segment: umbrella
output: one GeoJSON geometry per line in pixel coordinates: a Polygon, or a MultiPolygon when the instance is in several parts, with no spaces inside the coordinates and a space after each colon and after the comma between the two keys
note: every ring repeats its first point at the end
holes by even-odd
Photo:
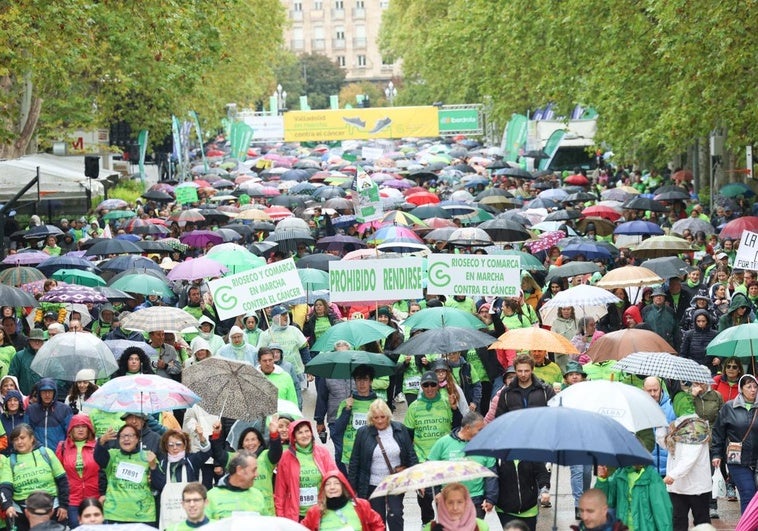
{"type": "Polygon", "coordinates": [[[463,227],[455,230],[450,236],[447,242],[452,245],[467,246],[486,246],[492,244],[492,239],[486,231],[477,227],[463,227]]]}
{"type": "Polygon", "coordinates": [[[585,234],[587,231],[587,225],[590,223],[594,224],[595,228],[596,234],[600,236],[607,236],[613,233],[615,226],[611,221],[601,217],[586,217],[577,222],[576,227],[585,234]]]}
{"type": "Polygon", "coordinates": [[[529,172],[523,169],[519,168],[512,168],[508,167],[494,171],[494,175],[499,176],[504,176],[517,178],[522,179],[534,179],[534,176],[529,172]]]}
{"type": "Polygon", "coordinates": [[[601,199],[606,200],[614,200],[618,201],[623,202],[631,198],[639,193],[635,189],[634,193],[618,188],[613,188],[608,190],[604,190],[601,194],[601,199]]]}
{"type": "Polygon", "coordinates": [[[675,181],[690,180],[694,178],[693,172],[687,169],[683,169],[676,172],[672,174],[671,179],[675,181]]]}
{"type": "Polygon", "coordinates": [[[125,292],[106,286],[98,286],[94,288],[94,289],[107,298],[111,302],[124,302],[133,299],[133,297],[125,292]]]}
{"type": "Polygon", "coordinates": [[[563,278],[572,277],[578,275],[591,274],[599,271],[598,266],[592,262],[571,262],[563,266],[555,267],[550,269],[547,276],[547,280],[555,278],[563,278]]]}
{"type": "Polygon", "coordinates": [[[425,220],[429,218],[437,218],[450,219],[453,217],[451,213],[438,205],[426,205],[417,207],[410,211],[410,214],[422,220],[425,220]]]}
{"type": "Polygon", "coordinates": [[[525,245],[533,252],[546,251],[557,244],[558,241],[566,237],[566,233],[560,230],[555,230],[557,231],[546,232],[540,235],[539,239],[526,242],[525,245]]]}
{"type": "Polygon", "coordinates": [[[297,272],[303,286],[307,291],[324,290],[329,290],[329,274],[319,269],[301,268],[297,270],[297,272]]]}
{"type": "Polygon", "coordinates": [[[224,241],[222,236],[213,231],[205,230],[194,230],[184,234],[180,238],[181,242],[195,248],[205,248],[209,243],[215,245],[221,244],[224,241]]]}
{"type": "Polygon", "coordinates": [[[471,328],[444,326],[427,330],[415,335],[394,349],[393,353],[420,356],[432,354],[446,354],[454,352],[466,352],[470,349],[487,347],[493,343],[493,336],[471,328]]]}
{"type": "Polygon", "coordinates": [[[753,359],[758,352],[758,323],[747,323],[741,325],[733,326],[726,329],[721,332],[710,342],[706,348],[706,353],[708,356],[724,358],[734,356],[745,359],[753,359]]]}
{"type": "Polygon", "coordinates": [[[276,413],[278,391],[275,385],[261,372],[250,364],[216,357],[212,357],[183,369],[182,382],[198,394],[202,399],[202,407],[210,414],[250,421],[276,413]]]}
{"type": "Polygon", "coordinates": [[[728,222],[720,232],[718,238],[722,240],[728,238],[740,240],[744,231],[758,232],[758,217],[754,216],[743,216],[728,222]]]}
{"type": "Polygon", "coordinates": [[[451,227],[439,228],[433,230],[429,232],[424,236],[424,240],[428,242],[433,242],[440,241],[447,242],[452,234],[460,229],[456,226],[451,227]]]}
{"type": "MultiPolygon", "coordinates": [[[[253,529],[264,529],[267,531],[307,531],[307,528],[292,520],[283,517],[263,516],[241,513],[231,517],[213,521],[203,526],[204,531],[247,531],[253,529]]],[[[122,531],[117,529],[114,531],[122,531]]]]}
{"type": "Polygon", "coordinates": [[[558,210],[551,213],[546,216],[543,221],[564,221],[576,219],[580,218],[582,215],[579,211],[571,209],[561,209],[563,210],[558,210]]]}
{"type": "Polygon", "coordinates": [[[45,275],[37,269],[33,267],[23,267],[18,266],[6,269],[0,272],[0,283],[12,286],[18,286],[32,282],[46,279],[45,275]]]}
{"type": "Polygon", "coordinates": [[[611,254],[607,249],[600,245],[589,241],[571,244],[562,249],[561,254],[570,258],[575,258],[579,256],[583,256],[588,260],[608,260],[611,258],[611,254]]]}
{"type": "Polygon", "coordinates": [[[114,210],[123,209],[128,207],[128,202],[122,199],[112,198],[100,202],[97,206],[95,210],[97,211],[106,210],[114,210]]]}
{"type": "Polygon", "coordinates": [[[663,284],[664,280],[649,268],[637,266],[624,266],[612,270],[602,277],[602,279],[595,284],[596,287],[608,289],[649,286],[663,284]]]}
{"type": "Polygon", "coordinates": [[[689,200],[691,199],[690,195],[687,190],[679,187],[675,187],[676,189],[672,189],[661,192],[660,193],[656,192],[653,198],[657,201],[673,202],[674,201],[689,200]]]}
{"type": "Polygon", "coordinates": [[[661,258],[655,258],[644,261],[639,265],[653,272],[663,279],[667,279],[682,276],[686,271],[687,265],[684,261],[677,257],[665,257],[661,258]]]}
{"type": "Polygon", "coordinates": [[[395,495],[454,482],[468,481],[479,478],[496,477],[495,473],[486,467],[472,460],[463,458],[454,460],[436,461],[428,461],[409,467],[398,473],[389,475],[380,482],[372,494],[370,498],[395,495]]]}
{"type": "Polygon", "coordinates": [[[376,377],[395,375],[397,368],[396,363],[383,354],[354,350],[346,350],[344,351],[321,352],[305,366],[305,373],[326,378],[343,379],[351,380],[354,369],[362,365],[368,365],[374,369],[376,377]]]}
{"type": "Polygon", "coordinates": [[[40,239],[46,238],[48,236],[61,236],[64,234],[61,229],[54,225],[40,225],[29,230],[23,237],[25,240],[40,239]]]}
{"type": "Polygon", "coordinates": [[[520,262],[521,269],[533,271],[545,271],[546,269],[540,260],[533,255],[525,252],[507,249],[502,249],[495,246],[491,246],[484,249],[489,255],[497,255],[516,256],[520,258],[520,262]]]}
{"type": "Polygon", "coordinates": [[[627,373],[640,375],[653,376],[681,381],[705,383],[710,384],[713,380],[710,370],[691,359],[685,358],[666,352],[636,352],[630,354],[616,363],[613,368],[627,373]]]}
{"type": "Polygon", "coordinates": [[[127,210],[113,210],[103,215],[103,220],[108,221],[135,218],[137,214],[133,211],[127,210]]]}
{"type": "Polygon", "coordinates": [[[272,233],[266,238],[265,242],[273,242],[278,244],[280,250],[295,252],[299,244],[312,245],[316,242],[309,231],[285,229],[287,230],[277,230],[272,233]]]}
{"type": "MultiPolygon", "coordinates": [[[[425,225],[423,221],[413,214],[395,210],[384,214],[381,219],[381,223],[390,223],[410,227],[421,225],[421,226],[425,225]]],[[[438,209],[444,211],[441,207],[435,207],[438,209]]]]}
{"type": "Polygon", "coordinates": [[[397,243],[419,243],[423,244],[423,240],[415,233],[410,229],[406,227],[395,225],[385,225],[378,229],[366,242],[377,244],[386,242],[397,243]]]}
{"type": "Polygon", "coordinates": [[[564,183],[574,185],[581,186],[585,186],[590,184],[589,180],[583,175],[579,174],[575,174],[569,176],[564,179],[564,183]]]}
{"type": "Polygon", "coordinates": [[[384,339],[396,331],[394,328],[375,321],[362,319],[355,319],[337,323],[326,330],[313,345],[312,350],[320,352],[333,350],[334,345],[337,341],[342,340],[347,341],[351,346],[356,347],[384,339]]]}
{"type": "Polygon", "coordinates": [[[107,283],[103,278],[95,273],[89,271],[77,269],[61,269],[50,275],[52,279],[63,281],[69,284],[92,287],[103,286],[107,283]]]}
{"type": "Polygon", "coordinates": [[[689,230],[693,235],[700,231],[704,232],[706,235],[715,233],[715,229],[712,224],[704,220],[697,218],[688,217],[684,219],[676,221],[671,228],[671,233],[682,235],[685,230],[689,230]]]}
{"type": "Polygon", "coordinates": [[[743,183],[730,183],[723,186],[719,189],[718,194],[722,196],[732,198],[740,196],[750,197],[756,194],[747,184],[743,183]]]}
{"type": "Polygon", "coordinates": [[[403,323],[404,327],[410,330],[426,329],[426,330],[444,327],[458,327],[476,329],[485,327],[482,321],[469,312],[450,307],[436,307],[423,309],[408,317],[403,323]]]}
{"type": "Polygon", "coordinates": [[[160,191],[156,190],[150,190],[141,195],[142,198],[157,202],[170,202],[174,200],[174,197],[165,192],[160,191]]]}
{"type": "Polygon", "coordinates": [[[560,406],[594,412],[610,418],[621,424],[627,430],[634,433],[646,429],[668,425],[667,420],[660,406],[647,392],[632,385],[604,380],[578,382],[572,385],[562,391],[548,402],[548,406],[555,407],[560,406]]]}
{"type": "Polygon", "coordinates": [[[599,338],[592,343],[586,353],[594,363],[608,360],[619,360],[634,352],[665,352],[676,353],[675,349],[656,333],[648,330],[630,328],[608,333],[599,338]]]}
{"type": "Polygon", "coordinates": [[[639,220],[633,220],[635,221],[626,222],[621,224],[616,227],[613,233],[619,235],[663,235],[664,233],[663,229],[658,225],[651,222],[639,220]]]}
{"type": "Polygon", "coordinates": [[[148,357],[153,358],[158,356],[158,351],[148,344],[142,341],[118,340],[106,340],[104,342],[111,351],[116,359],[119,359],[126,349],[132,347],[137,347],[143,350],[148,357]]]}
{"type": "Polygon", "coordinates": [[[559,188],[551,188],[543,191],[538,194],[539,199],[546,199],[559,202],[563,200],[570,195],[566,190],[559,188]]]}
{"type": "Polygon", "coordinates": [[[122,277],[111,283],[110,287],[129,293],[134,293],[144,295],[159,295],[163,297],[171,298],[175,295],[165,281],[150,275],[140,274],[142,275],[130,274],[122,277]]]}
{"type": "Polygon", "coordinates": [[[118,239],[105,239],[96,243],[86,251],[85,256],[105,256],[113,254],[140,254],[144,251],[133,243],[126,240],[118,239]]]}
{"type": "Polygon", "coordinates": [[[621,216],[621,214],[615,210],[609,207],[597,205],[586,208],[582,210],[582,215],[586,217],[598,217],[610,220],[612,222],[617,221],[621,216]]]}
{"type": "Polygon", "coordinates": [[[126,316],[121,322],[121,327],[125,329],[146,332],[161,330],[180,331],[186,328],[192,327],[197,328],[200,324],[192,315],[182,309],[164,306],[156,306],[142,309],[141,309],[126,316]]]}
{"type": "Polygon", "coordinates": [[[158,279],[167,284],[169,281],[162,269],[158,268],[159,269],[130,268],[115,275],[109,279],[108,285],[111,286],[120,279],[131,276],[149,276],[158,279]]]}
{"type": "Polygon", "coordinates": [[[228,269],[229,274],[237,273],[265,265],[265,259],[257,256],[240,245],[230,243],[226,243],[218,246],[214,246],[206,255],[206,258],[210,259],[223,265],[228,269]]]}
{"type": "Polygon", "coordinates": [[[579,354],[575,346],[566,338],[556,333],[541,328],[527,327],[528,328],[513,329],[500,336],[489,348],[494,349],[531,350],[545,350],[549,352],[568,354],[579,354]]]}
{"type": "Polygon", "coordinates": [[[605,289],[588,285],[580,285],[559,292],[544,304],[540,310],[543,324],[551,327],[554,320],[558,317],[559,309],[565,307],[573,307],[575,311],[575,318],[580,319],[586,316],[590,316],[597,320],[607,314],[607,305],[617,303],[621,300],[605,289]]]}
{"type": "Polygon", "coordinates": [[[582,203],[590,201],[597,201],[598,197],[593,194],[586,192],[582,191],[580,192],[572,193],[562,202],[567,203],[571,203],[578,202],[582,203]]]}
{"type": "Polygon", "coordinates": [[[635,257],[644,258],[655,258],[678,255],[678,254],[692,252],[696,250],[687,240],[674,236],[655,236],[645,240],[638,245],[632,248],[632,252],[635,257]]]}
{"type": "Polygon", "coordinates": [[[20,265],[37,265],[50,258],[50,255],[41,251],[24,251],[6,256],[2,261],[2,264],[13,265],[19,266],[20,265]]]}
{"type": "Polygon", "coordinates": [[[94,371],[97,379],[106,378],[118,370],[118,365],[113,353],[103,341],[93,334],[85,332],[66,332],[54,336],[42,346],[34,357],[31,368],[34,372],[44,377],[48,377],[71,382],[75,381],[77,373],[83,369],[90,369],[94,371]]]}
{"type": "Polygon", "coordinates": [[[622,208],[633,210],[640,210],[658,212],[666,212],[669,208],[659,202],[649,198],[637,196],[623,203],[622,208]]]}
{"type": "Polygon", "coordinates": [[[63,286],[59,286],[50,290],[40,298],[40,301],[45,302],[74,303],[84,304],[91,303],[95,304],[108,302],[107,298],[92,287],[69,284],[63,286]]]}
{"type": "Polygon", "coordinates": [[[363,240],[350,236],[339,234],[338,235],[322,237],[316,244],[316,248],[324,250],[335,249],[351,251],[357,249],[365,248],[366,244],[363,240]]]}
{"type": "MultiPolygon", "coordinates": [[[[559,465],[602,465],[618,467],[651,464],[652,457],[635,436],[614,420],[597,413],[562,407],[539,407],[513,411],[497,418],[478,433],[466,446],[465,454],[484,455],[507,460],[519,460],[555,463],[559,465]]],[[[556,471],[556,500],[560,471],[559,467],[556,471]]],[[[557,530],[557,508],[555,508],[553,529],[557,530]]]]}
{"type": "Polygon", "coordinates": [[[176,409],[188,408],[200,401],[200,397],[185,386],[171,379],[156,375],[137,374],[114,378],[95,391],[85,403],[94,408],[109,412],[127,412],[149,414],[176,409]]]}
{"type": "Polygon", "coordinates": [[[220,277],[224,275],[228,270],[226,266],[208,256],[189,259],[176,265],[167,275],[169,280],[193,280],[205,278],[220,277]]]}
{"type": "Polygon", "coordinates": [[[100,268],[105,271],[113,271],[120,272],[132,268],[142,268],[160,270],[160,266],[150,259],[142,256],[134,255],[122,255],[100,264],[100,268]]]}
{"type": "MultiPolygon", "coordinates": [[[[145,252],[166,253],[170,253],[176,250],[181,250],[177,249],[165,241],[161,240],[157,241],[153,240],[141,240],[134,243],[139,247],[145,252]]],[[[176,240],[177,244],[180,241],[176,240]]],[[[145,264],[146,267],[151,267],[145,264]]],[[[185,244],[178,244],[183,246],[185,244]]],[[[188,246],[184,246],[185,248],[188,246]]]]}
{"type": "Polygon", "coordinates": [[[297,260],[296,267],[300,269],[318,269],[328,273],[329,269],[329,262],[335,261],[339,261],[339,257],[326,253],[316,253],[307,255],[297,260]]]}

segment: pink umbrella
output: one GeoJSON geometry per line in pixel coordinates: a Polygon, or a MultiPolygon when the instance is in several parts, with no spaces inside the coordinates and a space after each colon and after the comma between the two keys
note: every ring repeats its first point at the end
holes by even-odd
{"type": "Polygon", "coordinates": [[[226,267],[218,262],[206,257],[200,257],[195,259],[188,259],[178,264],[169,272],[167,276],[169,280],[193,280],[205,278],[220,277],[229,270],[226,267]]]}
{"type": "Polygon", "coordinates": [[[525,243],[530,249],[533,252],[545,251],[556,245],[558,241],[566,237],[566,234],[562,231],[554,231],[548,232],[542,234],[539,239],[534,241],[525,243]]]}
{"type": "Polygon", "coordinates": [[[735,530],[736,531],[753,531],[758,528],[758,496],[754,496],[746,508],[739,521],[735,530]]]}
{"type": "Polygon", "coordinates": [[[284,207],[280,206],[273,206],[267,208],[263,210],[272,220],[280,220],[292,216],[293,214],[290,210],[284,207]]]}

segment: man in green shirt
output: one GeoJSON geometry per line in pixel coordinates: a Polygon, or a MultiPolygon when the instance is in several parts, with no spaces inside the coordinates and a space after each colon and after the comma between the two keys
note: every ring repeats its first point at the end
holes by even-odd
{"type": "Polygon", "coordinates": [[[230,461],[228,467],[229,473],[220,480],[217,486],[208,493],[208,505],[206,513],[209,518],[213,520],[229,517],[235,512],[243,512],[256,513],[263,516],[272,516],[266,508],[266,504],[263,495],[253,486],[257,472],[257,460],[254,453],[241,450],[230,461]]]}
{"type": "Polygon", "coordinates": [[[200,483],[197,482],[187,483],[182,492],[182,507],[188,517],[185,521],[173,524],[166,529],[169,531],[188,531],[208,524],[210,520],[204,513],[208,504],[208,490],[200,483]]]}
{"type": "Polygon", "coordinates": [[[360,427],[365,426],[369,407],[373,401],[377,399],[376,393],[372,391],[372,384],[375,373],[374,369],[367,365],[360,365],[354,369],[352,374],[355,385],[355,389],[350,396],[339,404],[332,437],[335,443],[335,459],[342,472],[346,474],[352,451],[357,431],[360,427]],[[339,448],[341,455],[336,455],[339,448]]]}
{"type": "MultiPolygon", "coordinates": [[[[461,414],[453,395],[448,395],[450,400],[443,400],[440,394],[437,376],[434,372],[428,371],[421,376],[421,392],[416,400],[408,406],[404,422],[410,433],[419,462],[427,461],[431,449],[438,440],[450,433],[453,428],[460,425],[461,414]]],[[[433,494],[431,489],[424,489],[418,499],[422,517],[422,525],[434,519],[434,511],[432,507],[433,494]]]]}

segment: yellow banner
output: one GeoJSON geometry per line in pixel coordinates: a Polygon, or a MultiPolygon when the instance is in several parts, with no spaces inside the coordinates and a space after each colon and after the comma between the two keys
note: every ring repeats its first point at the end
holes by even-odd
{"type": "Polygon", "coordinates": [[[334,110],[288,111],[284,115],[284,140],[288,142],[345,140],[413,137],[435,137],[439,135],[438,108],[431,106],[414,107],[365,108],[334,110]]]}

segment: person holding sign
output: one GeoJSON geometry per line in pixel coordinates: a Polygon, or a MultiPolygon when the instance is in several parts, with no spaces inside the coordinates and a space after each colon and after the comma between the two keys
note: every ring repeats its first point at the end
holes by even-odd
{"type": "Polygon", "coordinates": [[[303,518],[310,507],[317,503],[318,490],[326,473],[337,468],[335,461],[329,451],[323,446],[316,444],[309,419],[298,419],[289,425],[289,438],[290,444],[279,461],[274,492],[276,511],[276,516],[288,518],[297,522],[303,518]]]}
{"type": "Polygon", "coordinates": [[[346,473],[352,452],[357,430],[366,425],[367,413],[372,402],[377,399],[376,393],[372,391],[372,384],[375,373],[374,369],[367,365],[360,365],[352,371],[355,390],[351,395],[340,403],[332,435],[333,441],[341,441],[339,445],[335,442],[335,458],[341,471],[346,473]],[[337,447],[341,447],[341,452],[337,455],[337,447]]]}
{"type": "Polygon", "coordinates": [[[139,433],[135,427],[125,423],[115,435],[111,429],[99,439],[94,452],[94,459],[105,473],[108,485],[104,500],[105,519],[111,523],[122,523],[139,522],[154,526],[157,519],[155,503],[150,486],[150,473],[157,469],[158,461],[156,455],[151,450],[143,451],[139,444],[139,433]],[[107,449],[108,442],[116,438],[119,447],[107,449]]]}

